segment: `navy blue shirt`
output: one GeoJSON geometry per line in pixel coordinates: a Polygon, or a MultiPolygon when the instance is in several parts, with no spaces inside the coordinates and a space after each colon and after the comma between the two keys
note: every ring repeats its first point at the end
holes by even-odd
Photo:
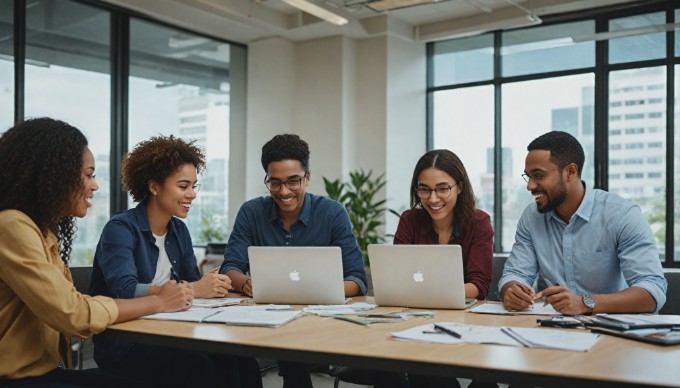
{"type": "Polygon", "coordinates": [[[341,248],[342,253],[344,280],[353,281],[359,286],[361,295],[366,294],[367,280],[362,257],[353,234],[350,219],[344,207],[336,201],[321,196],[305,193],[303,206],[297,221],[291,225],[289,233],[284,227],[277,213],[278,207],[270,195],[246,201],[239,211],[225,251],[225,259],[220,269],[221,274],[231,270],[236,270],[244,274],[249,271],[249,260],[247,250],[249,246],[336,246],[341,248]]]}

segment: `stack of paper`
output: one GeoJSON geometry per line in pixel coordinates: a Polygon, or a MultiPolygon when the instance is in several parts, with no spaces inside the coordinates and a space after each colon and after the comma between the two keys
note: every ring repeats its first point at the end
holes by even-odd
{"type": "Polygon", "coordinates": [[[477,313],[493,314],[512,315],[557,315],[561,314],[558,312],[550,305],[545,306],[541,303],[536,303],[526,310],[518,311],[512,311],[506,310],[502,303],[485,303],[471,309],[470,312],[477,313]]]}
{"type": "Polygon", "coordinates": [[[542,348],[579,351],[588,351],[599,340],[600,336],[592,333],[559,330],[551,329],[465,325],[454,323],[437,323],[437,325],[442,326],[458,334],[459,338],[452,335],[435,329],[433,324],[426,324],[402,331],[389,334],[394,337],[399,339],[426,342],[449,344],[465,343],[482,344],[496,344],[514,346],[522,346],[532,348],[542,348]]]}
{"type": "Polygon", "coordinates": [[[247,298],[194,298],[193,300],[192,307],[212,308],[217,307],[221,307],[231,305],[238,305],[241,301],[247,298]]]}

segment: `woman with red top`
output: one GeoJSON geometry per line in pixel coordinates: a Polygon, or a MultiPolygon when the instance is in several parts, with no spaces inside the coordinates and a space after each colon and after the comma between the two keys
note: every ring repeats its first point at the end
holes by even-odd
{"type": "MultiPolygon", "coordinates": [[[[475,197],[465,168],[459,158],[449,150],[442,149],[429,151],[420,158],[415,167],[412,179],[410,194],[411,209],[406,211],[401,215],[393,244],[453,244],[460,245],[462,249],[466,298],[484,299],[488,292],[492,276],[493,240],[494,233],[490,221],[489,215],[475,207],[475,197]]],[[[457,379],[408,374],[408,378],[411,388],[460,387],[457,379]]],[[[469,387],[479,387],[496,386],[495,384],[473,382],[469,387]]]]}
{"type": "Polygon", "coordinates": [[[462,247],[466,298],[485,299],[488,292],[492,276],[493,238],[494,234],[488,214],[476,208],[474,194],[464,166],[458,157],[451,151],[443,149],[430,151],[423,155],[417,163],[412,178],[410,199],[411,209],[406,211],[401,215],[394,239],[394,244],[454,244],[462,247]]]}

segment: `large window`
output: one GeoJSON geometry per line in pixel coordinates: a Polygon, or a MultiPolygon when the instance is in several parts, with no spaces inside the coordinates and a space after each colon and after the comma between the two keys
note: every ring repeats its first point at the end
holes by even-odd
{"type": "Polygon", "coordinates": [[[92,208],[87,217],[77,220],[78,231],[74,242],[71,263],[75,266],[91,263],[99,236],[110,215],[109,196],[111,189],[109,182],[110,127],[109,12],[72,2],[43,0],[33,2],[27,9],[27,18],[25,82],[25,114],[26,118],[47,116],[65,121],[81,130],[86,136],[95,159],[97,179],[99,190],[95,195],[92,208]]]}
{"type": "Polygon", "coordinates": [[[11,127],[14,120],[14,78],[13,43],[13,1],[1,1],[0,4],[0,132],[4,132],[7,128],[11,127]]]}
{"type": "Polygon", "coordinates": [[[647,68],[622,70],[611,72],[609,78],[609,167],[608,176],[609,190],[635,202],[641,207],[650,224],[660,251],[664,253],[666,226],[666,97],[666,67],[651,67],[647,68]]]}
{"type": "MultiPolygon", "coordinates": [[[[0,0],[0,132],[11,126],[18,111],[27,118],[48,116],[65,121],[84,131],[95,158],[99,191],[95,194],[93,207],[87,217],[78,220],[78,228],[70,265],[77,266],[91,263],[102,228],[112,215],[134,205],[122,199],[119,166],[122,155],[140,141],[155,135],[173,135],[192,140],[205,149],[207,160],[206,170],[200,178],[201,190],[187,222],[194,242],[199,245],[210,239],[225,238],[228,215],[228,165],[231,110],[231,79],[245,79],[245,51],[243,47],[130,16],[125,11],[108,5],[68,0],[36,0],[28,2],[0,0]],[[14,48],[13,7],[16,3],[25,6],[25,48],[17,53],[14,48]],[[18,82],[24,93],[14,107],[15,98],[22,95],[15,90],[14,57],[25,51],[24,82],[18,82]],[[229,67],[235,60],[240,64],[234,74],[229,67]]],[[[241,101],[246,97],[240,94],[234,100],[241,101]]]]}
{"type": "Polygon", "coordinates": [[[665,266],[676,266],[680,261],[680,189],[677,184],[680,176],[680,136],[670,116],[678,117],[680,31],[662,32],[668,20],[680,20],[680,12],[674,2],[664,2],[651,7],[577,15],[570,21],[563,19],[537,27],[491,33],[478,37],[430,43],[429,109],[431,146],[457,149],[466,155],[466,166],[473,164],[471,175],[479,207],[493,215],[496,234],[495,251],[504,253],[511,249],[518,219],[531,198],[520,175],[523,171],[527,145],[537,136],[550,130],[560,130],[574,134],[584,146],[586,161],[582,177],[589,187],[603,188],[636,202],[641,207],[649,222],[665,266]],[[464,48],[474,51],[477,63],[465,63],[464,48]],[[674,163],[668,161],[669,139],[674,139],[674,163]],[[475,65],[484,71],[485,76],[468,77],[475,65]],[[466,137],[461,148],[462,133],[469,127],[473,136],[466,137]],[[492,72],[487,69],[492,53],[496,59],[492,72]],[[670,78],[675,80],[674,91],[667,84],[670,78]],[[455,72],[462,68],[462,77],[455,72]]]}
{"type": "Polygon", "coordinates": [[[586,154],[586,163],[582,172],[582,179],[586,181],[589,187],[593,187],[593,145],[594,141],[592,115],[587,114],[592,110],[593,98],[593,84],[594,78],[592,74],[578,75],[504,84],[502,96],[503,103],[502,108],[503,137],[502,148],[507,155],[501,164],[502,170],[503,202],[502,249],[507,252],[511,249],[518,220],[525,207],[533,201],[533,197],[526,189],[527,183],[520,177],[523,172],[527,145],[535,138],[549,130],[558,130],[568,132],[577,137],[583,146],[586,154]],[[550,93],[558,89],[560,93],[550,93]]]}
{"type": "Polygon", "coordinates": [[[228,210],[228,177],[230,100],[228,76],[230,45],[222,42],[147,22],[133,19],[131,23],[130,84],[130,135],[129,148],[141,141],[158,134],[173,135],[189,140],[194,140],[206,153],[207,168],[199,179],[201,190],[193,204],[187,222],[194,242],[204,243],[209,229],[226,236],[228,210]]]}

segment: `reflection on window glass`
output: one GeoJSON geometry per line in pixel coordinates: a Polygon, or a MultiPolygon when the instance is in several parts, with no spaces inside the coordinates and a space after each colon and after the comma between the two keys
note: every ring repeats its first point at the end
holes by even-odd
{"type": "Polygon", "coordinates": [[[580,22],[560,24],[552,26],[526,29],[504,32],[502,36],[503,45],[501,51],[503,67],[502,71],[503,77],[546,72],[591,67],[595,65],[595,45],[593,41],[576,42],[575,37],[593,34],[595,30],[594,20],[580,22]]]}
{"type": "Polygon", "coordinates": [[[89,142],[89,146],[95,157],[97,181],[100,189],[95,193],[92,208],[87,217],[77,220],[78,229],[74,243],[71,261],[72,266],[91,264],[98,239],[102,229],[109,218],[109,195],[110,111],[109,38],[109,13],[73,2],[46,0],[35,0],[27,10],[27,37],[25,79],[25,117],[47,116],[66,121],[83,131],[89,142]]]}
{"type": "Polygon", "coordinates": [[[437,92],[434,96],[434,119],[433,132],[435,149],[445,148],[455,153],[461,160],[465,166],[477,200],[477,206],[488,213],[493,217],[494,195],[494,110],[493,106],[494,96],[493,86],[477,87],[437,92]],[[480,152],[484,153],[484,157],[480,159],[480,152]]]}
{"type": "MultiPolygon", "coordinates": [[[[680,56],[680,30],[676,30],[675,33],[675,56],[680,56]]],[[[680,9],[679,9],[675,11],[675,21],[676,23],[680,23],[680,9]]]]}
{"type": "Polygon", "coordinates": [[[199,179],[201,188],[186,221],[195,245],[226,238],[228,222],[228,177],[230,105],[229,78],[230,48],[229,44],[170,28],[132,19],[130,24],[131,28],[129,123],[129,146],[133,147],[141,141],[155,135],[173,135],[189,140],[193,140],[206,151],[206,169],[199,179]]]}
{"type": "MultiPolygon", "coordinates": [[[[680,130],[677,129],[680,125],[680,65],[675,65],[675,92],[674,90],[675,101],[674,105],[675,109],[674,117],[675,129],[674,148],[675,152],[674,169],[674,183],[675,181],[674,193],[674,261],[680,262],[680,130]]],[[[678,15],[676,11],[676,21],[678,15]]]]}
{"type": "Polygon", "coordinates": [[[640,15],[610,20],[609,25],[609,31],[619,31],[626,36],[609,40],[609,63],[623,63],[644,60],[656,59],[665,57],[666,51],[666,35],[664,32],[641,34],[635,34],[635,30],[640,28],[665,24],[665,13],[662,12],[640,15]]]}
{"type": "Polygon", "coordinates": [[[609,122],[609,140],[610,146],[609,161],[609,190],[633,201],[641,207],[649,222],[660,252],[664,252],[666,225],[665,221],[666,161],[666,114],[665,110],[666,92],[666,74],[665,67],[650,68],[619,71],[610,73],[609,86],[610,116],[618,116],[622,119],[609,122]],[[649,103],[659,99],[663,100],[663,104],[649,103]],[[619,149],[612,149],[610,145],[621,145],[619,149]],[[615,102],[621,102],[616,107],[610,105],[615,102]]]}
{"type": "Polygon", "coordinates": [[[534,139],[547,131],[556,130],[568,132],[575,136],[583,146],[585,153],[585,165],[581,177],[589,187],[593,187],[594,179],[594,140],[593,129],[594,75],[592,73],[580,75],[514,83],[504,85],[502,95],[502,125],[503,129],[502,142],[503,151],[507,153],[502,164],[503,183],[502,204],[502,247],[503,251],[510,251],[514,240],[517,223],[526,205],[533,206],[533,198],[526,188],[526,182],[520,177],[523,172],[527,146],[534,139]]]}
{"type": "Polygon", "coordinates": [[[445,41],[434,43],[433,65],[434,71],[433,81],[435,86],[451,84],[456,84],[479,81],[488,80],[493,77],[493,34],[486,34],[479,36],[445,41]]]}
{"type": "Polygon", "coordinates": [[[14,88],[13,39],[13,1],[1,1],[0,4],[0,133],[11,127],[14,121],[14,88]]]}

